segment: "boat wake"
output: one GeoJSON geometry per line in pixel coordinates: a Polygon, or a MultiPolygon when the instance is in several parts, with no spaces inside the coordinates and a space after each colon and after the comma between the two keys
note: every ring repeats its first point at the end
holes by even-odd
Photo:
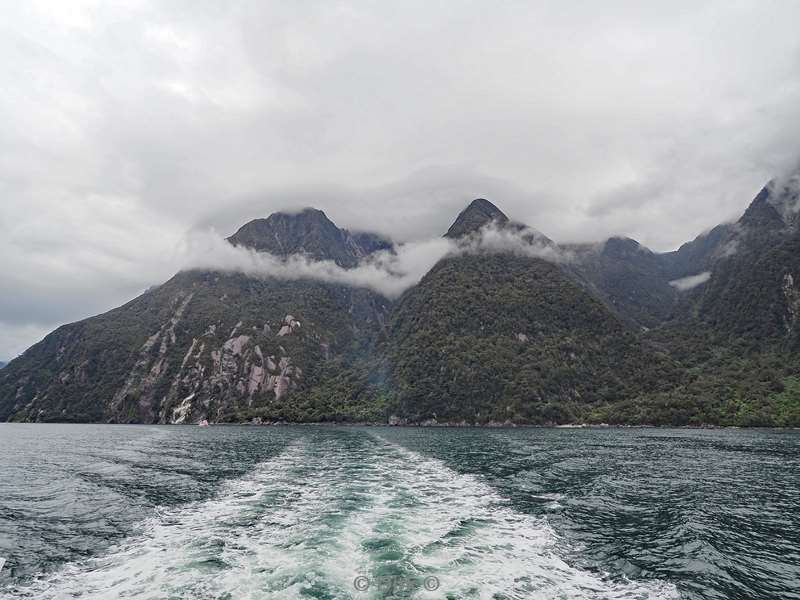
{"type": "Polygon", "coordinates": [[[546,520],[515,512],[502,497],[477,477],[458,473],[441,462],[407,450],[363,431],[344,435],[303,437],[241,478],[227,482],[214,498],[161,512],[141,524],[135,533],[103,554],[82,563],[72,563],[33,582],[6,590],[6,598],[67,599],[179,599],[252,600],[266,598],[316,598],[339,599],[413,598],[527,599],[532,598],[634,599],[679,597],[673,586],[659,582],[616,579],[572,567],[559,557],[559,540],[546,520]]]}

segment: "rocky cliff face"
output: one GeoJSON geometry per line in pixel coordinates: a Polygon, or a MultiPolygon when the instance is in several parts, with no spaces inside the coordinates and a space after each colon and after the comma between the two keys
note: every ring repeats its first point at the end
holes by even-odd
{"type": "Polygon", "coordinates": [[[122,386],[114,394],[110,407],[111,415],[136,414],[137,419],[166,423],[183,423],[205,418],[216,421],[235,420],[245,413],[280,416],[286,403],[308,388],[306,375],[313,375],[324,361],[345,352],[353,341],[370,335],[381,328],[388,306],[386,300],[367,291],[307,282],[247,281],[240,277],[206,274],[189,274],[190,281],[176,285],[172,314],[141,346],[122,386]]]}

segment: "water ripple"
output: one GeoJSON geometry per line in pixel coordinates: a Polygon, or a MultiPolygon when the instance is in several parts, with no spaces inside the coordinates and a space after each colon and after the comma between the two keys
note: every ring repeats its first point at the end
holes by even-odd
{"type": "Polygon", "coordinates": [[[636,430],[441,430],[346,428],[169,428],[0,425],[0,435],[10,450],[0,461],[0,555],[9,559],[0,577],[0,597],[10,599],[141,599],[374,598],[688,598],[692,599],[799,598],[800,564],[800,435],[787,433],[636,430]]]}

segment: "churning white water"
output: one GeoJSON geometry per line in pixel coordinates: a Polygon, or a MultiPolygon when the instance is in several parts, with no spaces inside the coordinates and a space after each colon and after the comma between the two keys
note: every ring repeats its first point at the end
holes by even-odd
{"type": "Polygon", "coordinates": [[[9,588],[4,597],[52,600],[148,599],[225,600],[280,598],[374,599],[379,598],[570,599],[675,598],[678,594],[672,585],[610,578],[570,566],[562,557],[567,540],[559,539],[544,518],[521,514],[479,477],[459,473],[439,461],[408,450],[372,432],[354,439],[332,436],[295,438],[281,453],[257,464],[249,473],[226,482],[213,498],[163,510],[140,524],[133,533],[98,556],[85,561],[73,561],[34,581],[9,588]]]}

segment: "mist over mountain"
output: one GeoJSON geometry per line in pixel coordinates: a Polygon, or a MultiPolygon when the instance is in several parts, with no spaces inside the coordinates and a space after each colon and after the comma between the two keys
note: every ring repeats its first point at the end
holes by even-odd
{"type": "Polygon", "coordinates": [[[214,236],[191,250],[186,269],[123,306],[93,318],[60,327],[7,366],[0,375],[0,420],[186,423],[199,421],[355,421],[438,424],[613,422],[617,423],[783,425],[800,424],[798,356],[800,349],[800,242],[798,177],[792,176],[768,183],[737,222],[716,227],[673,252],[655,253],[632,239],[615,237],[597,244],[558,245],[543,234],[508,217],[488,199],[475,200],[459,213],[441,238],[405,243],[340,228],[318,209],[278,213],[246,223],[226,240],[214,236]]]}

